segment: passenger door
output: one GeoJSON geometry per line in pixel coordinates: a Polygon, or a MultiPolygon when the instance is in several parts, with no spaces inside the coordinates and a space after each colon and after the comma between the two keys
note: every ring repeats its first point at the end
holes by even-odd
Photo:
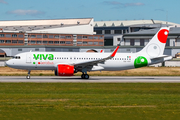
{"type": "Polygon", "coordinates": [[[26,56],[26,63],[31,63],[31,53],[27,53],[26,56]]]}

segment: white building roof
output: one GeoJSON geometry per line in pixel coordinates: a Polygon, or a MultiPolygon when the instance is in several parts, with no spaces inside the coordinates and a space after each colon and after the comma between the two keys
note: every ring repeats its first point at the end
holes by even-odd
{"type": "Polygon", "coordinates": [[[7,32],[18,32],[35,33],[47,33],[64,34],[94,34],[93,29],[93,25],[94,19],[92,18],[84,18],[82,19],[64,19],[46,20],[29,20],[11,21],[0,21],[0,31],[7,32]]]}
{"type": "Polygon", "coordinates": [[[62,25],[60,24],[69,25],[77,25],[79,23],[80,25],[89,24],[92,19],[93,18],[85,18],[83,19],[63,19],[47,20],[27,20],[11,21],[0,21],[0,27],[3,26],[36,26],[51,25],[62,25]]]}
{"type": "MultiPolygon", "coordinates": [[[[103,27],[107,26],[105,27],[120,26],[130,26],[137,25],[142,24],[140,25],[145,24],[155,24],[153,23],[158,24],[166,24],[166,22],[167,21],[161,21],[157,20],[151,21],[153,20],[127,20],[125,21],[95,21],[94,24],[95,27],[103,27]]],[[[167,24],[174,26],[180,26],[180,25],[175,23],[169,22],[167,22],[167,24]]]]}

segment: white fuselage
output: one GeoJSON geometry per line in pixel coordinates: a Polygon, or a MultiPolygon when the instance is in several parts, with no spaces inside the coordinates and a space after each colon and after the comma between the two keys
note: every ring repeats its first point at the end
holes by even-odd
{"type": "MultiPolygon", "coordinates": [[[[58,64],[64,64],[73,65],[79,63],[97,60],[100,59],[102,59],[109,56],[111,54],[107,53],[90,53],[70,52],[26,52],[16,55],[17,56],[21,58],[19,59],[12,59],[6,62],[6,64],[10,67],[18,69],[33,70],[56,70],[58,64]]],[[[95,71],[99,70],[106,71],[111,71],[122,70],[131,69],[135,68],[134,63],[136,58],[141,55],[137,53],[117,53],[114,58],[108,60],[103,63],[98,63],[97,66],[102,67],[102,69],[95,66],[91,71],[95,71]]],[[[143,56],[147,58],[148,62],[148,64],[151,64],[151,60],[147,57],[144,54],[143,56]]]]}

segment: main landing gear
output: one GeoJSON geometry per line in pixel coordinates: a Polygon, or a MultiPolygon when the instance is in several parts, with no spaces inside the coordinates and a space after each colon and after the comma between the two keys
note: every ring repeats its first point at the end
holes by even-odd
{"type": "Polygon", "coordinates": [[[84,68],[83,67],[82,72],[81,78],[84,79],[89,79],[89,75],[87,74],[87,70],[88,69],[84,68]]]}
{"type": "Polygon", "coordinates": [[[84,74],[84,72],[81,76],[82,79],[89,79],[89,75],[88,74],[84,74]]]}
{"type": "Polygon", "coordinates": [[[30,79],[30,73],[31,71],[29,69],[28,74],[26,77],[28,79],[30,79]]]}

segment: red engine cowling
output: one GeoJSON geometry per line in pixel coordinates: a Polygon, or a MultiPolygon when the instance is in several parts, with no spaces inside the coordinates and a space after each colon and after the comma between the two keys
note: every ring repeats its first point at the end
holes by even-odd
{"type": "Polygon", "coordinates": [[[61,64],[57,66],[57,70],[55,71],[55,75],[58,76],[73,76],[74,74],[74,66],[67,65],[63,64],[61,64]]]}

